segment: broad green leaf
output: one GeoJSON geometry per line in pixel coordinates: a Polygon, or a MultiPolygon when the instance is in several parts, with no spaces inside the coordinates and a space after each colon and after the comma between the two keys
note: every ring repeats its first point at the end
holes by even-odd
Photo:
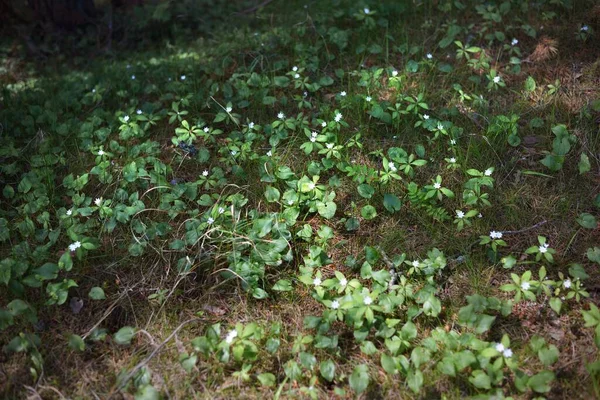
{"type": "Polygon", "coordinates": [[[106,297],[103,289],[99,287],[94,287],[90,290],[89,295],[89,297],[94,300],[101,300],[106,299],[106,297]]]}
{"type": "Polygon", "coordinates": [[[113,337],[114,340],[116,344],[122,345],[129,344],[133,338],[135,336],[136,332],[135,328],[129,326],[125,326],[115,333],[113,337]]]}
{"type": "Polygon", "coordinates": [[[402,204],[400,200],[396,195],[392,194],[385,194],[384,197],[383,204],[386,210],[392,213],[399,211],[401,208],[402,204]]]}
{"type": "Polygon", "coordinates": [[[330,382],[332,382],[335,376],[335,369],[336,371],[335,363],[330,359],[327,360],[322,362],[321,361],[320,368],[319,366],[321,376],[325,379],[330,382]]]}
{"type": "Polygon", "coordinates": [[[370,205],[365,205],[361,210],[361,216],[367,220],[371,220],[377,216],[377,212],[375,208],[374,207],[370,205]]]}
{"type": "Polygon", "coordinates": [[[368,368],[366,364],[362,364],[355,367],[349,379],[349,383],[351,388],[358,394],[363,393],[367,388],[370,382],[370,378],[368,372],[368,368]]]}
{"type": "Polygon", "coordinates": [[[581,225],[583,228],[590,229],[594,229],[597,227],[597,223],[596,218],[592,215],[588,213],[581,213],[576,220],[580,226],[581,225]]]}

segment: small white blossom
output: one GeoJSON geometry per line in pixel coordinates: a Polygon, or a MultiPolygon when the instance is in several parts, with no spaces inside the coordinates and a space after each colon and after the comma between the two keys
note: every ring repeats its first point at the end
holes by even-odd
{"type": "Polygon", "coordinates": [[[300,77],[300,75],[296,73],[294,76],[295,79],[299,79],[300,77]]]}
{"type": "Polygon", "coordinates": [[[456,140],[455,139],[451,139],[450,142],[451,145],[455,145],[456,144],[456,140]]]}
{"type": "Polygon", "coordinates": [[[209,175],[209,171],[208,170],[205,170],[202,172],[202,176],[207,177],[209,175]]]}
{"type": "Polygon", "coordinates": [[[316,286],[320,286],[322,282],[320,278],[318,277],[317,277],[313,279],[313,285],[316,286]]]}
{"type": "Polygon", "coordinates": [[[102,202],[102,198],[100,197],[101,198],[96,198],[94,201],[94,202],[96,206],[100,206],[102,202]]]}
{"type": "Polygon", "coordinates": [[[518,44],[519,43],[518,39],[514,38],[513,38],[511,42],[511,45],[514,46],[518,44]]]}
{"type": "Polygon", "coordinates": [[[207,219],[207,224],[210,225],[214,223],[214,218],[210,217],[207,219]]]}
{"type": "Polygon", "coordinates": [[[420,264],[418,260],[414,260],[412,263],[412,266],[416,268],[418,268],[420,264]]]}
{"type": "Polygon", "coordinates": [[[310,140],[312,143],[316,142],[316,138],[315,137],[311,137],[310,140]]]}
{"type": "Polygon", "coordinates": [[[395,77],[398,75],[398,71],[397,70],[393,70],[392,72],[392,76],[395,77]]]}
{"type": "Polygon", "coordinates": [[[493,172],[494,171],[490,168],[489,168],[485,170],[484,173],[485,176],[491,176],[493,172]]]}
{"type": "Polygon", "coordinates": [[[394,163],[393,162],[389,162],[388,165],[389,169],[394,172],[398,171],[397,170],[397,168],[396,168],[394,163]]]}
{"type": "Polygon", "coordinates": [[[424,120],[428,120],[429,119],[429,115],[427,114],[423,114],[423,118],[424,120]]]}
{"type": "Polygon", "coordinates": [[[98,151],[98,155],[101,156],[105,154],[105,153],[102,149],[98,151]]]}
{"type": "Polygon", "coordinates": [[[345,287],[346,286],[348,282],[346,278],[342,278],[339,282],[339,283],[341,287],[345,287]]]}
{"type": "Polygon", "coordinates": [[[345,97],[347,95],[346,91],[342,91],[340,94],[341,97],[345,97]]]}
{"type": "Polygon", "coordinates": [[[492,239],[499,239],[503,237],[503,234],[501,232],[495,231],[491,231],[489,235],[492,239]]]}
{"type": "Polygon", "coordinates": [[[294,72],[298,71],[298,67],[296,66],[295,65],[292,69],[293,73],[294,72]]]}
{"type": "Polygon", "coordinates": [[[332,149],[334,146],[334,144],[332,143],[327,143],[326,146],[328,149],[332,149]]]}
{"type": "Polygon", "coordinates": [[[429,53],[426,55],[427,59],[432,59],[433,57],[431,53],[429,53]]]}
{"type": "Polygon", "coordinates": [[[127,69],[130,69],[131,67],[130,63],[129,65],[128,63],[126,66],[127,69]]]}
{"type": "Polygon", "coordinates": [[[335,116],[335,122],[340,122],[341,118],[342,120],[342,115],[341,113],[337,113],[335,116]]]}
{"type": "Polygon", "coordinates": [[[547,252],[548,248],[548,246],[539,246],[538,249],[541,254],[542,252],[542,254],[547,252]]]}
{"type": "Polygon", "coordinates": [[[521,286],[521,289],[525,291],[525,290],[529,290],[531,286],[529,282],[525,281],[526,282],[522,282],[520,286],[521,286]]]}
{"type": "Polygon", "coordinates": [[[309,190],[313,190],[315,188],[315,184],[312,182],[311,181],[308,185],[309,190]]]}
{"type": "Polygon", "coordinates": [[[134,76],[133,74],[131,77],[131,80],[135,80],[136,78],[135,74],[134,76]]]}
{"type": "Polygon", "coordinates": [[[234,157],[237,153],[237,151],[233,150],[231,152],[232,157],[233,155],[234,157]]]}
{"type": "Polygon", "coordinates": [[[280,120],[286,119],[285,118],[285,114],[283,112],[279,112],[277,116],[280,120]]]}
{"type": "Polygon", "coordinates": [[[581,27],[581,31],[583,31],[587,32],[589,29],[588,25],[584,25],[581,27]]]}
{"type": "Polygon", "coordinates": [[[128,122],[130,118],[128,115],[126,115],[123,117],[123,121],[125,122],[128,122]]]}
{"type": "Polygon", "coordinates": [[[364,99],[368,102],[371,102],[372,99],[371,96],[368,96],[364,99]]]}
{"type": "Polygon", "coordinates": [[[318,135],[318,133],[314,131],[311,132],[311,137],[316,138],[318,135]]]}
{"type": "Polygon", "coordinates": [[[456,163],[456,159],[457,158],[454,157],[450,158],[450,163],[456,163]]]}
{"type": "Polygon", "coordinates": [[[210,132],[210,128],[207,126],[205,126],[203,130],[205,132],[203,133],[207,133],[210,132]]]}
{"type": "Polygon", "coordinates": [[[332,300],[331,307],[333,309],[338,309],[340,305],[340,304],[338,300],[334,300],[333,302],[332,300]]]}
{"type": "Polygon", "coordinates": [[[226,111],[227,113],[231,113],[232,109],[232,107],[228,106],[227,108],[226,106],[226,111]]]}
{"type": "Polygon", "coordinates": [[[495,83],[499,83],[501,79],[500,76],[497,76],[493,78],[493,82],[495,83]]]}
{"type": "Polygon", "coordinates": [[[293,205],[294,203],[294,201],[293,200],[289,200],[288,203],[288,205],[293,205]]]}
{"type": "Polygon", "coordinates": [[[76,251],[80,246],[81,248],[81,243],[78,241],[75,242],[69,245],[69,250],[72,252],[76,251]]]}
{"type": "Polygon", "coordinates": [[[223,214],[225,211],[226,210],[222,207],[219,207],[218,212],[219,214],[223,214]]]}
{"type": "Polygon", "coordinates": [[[364,8],[363,10],[365,14],[369,14],[370,13],[370,9],[368,8],[364,8]]]}
{"type": "Polygon", "coordinates": [[[571,287],[572,283],[570,279],[566,279],[563,283],[563,286],[568,289],[571,287]]]}
{"type": "Polygon", "coordinates": [[[505,349],[504,345],[502,343],[498,343],[495,345],[495,349],[499,352],[502,353],[505,349]]]}
{"type": "Polygon", "coordinates": [[[508,348],[503,351],[503,355],[505,358],[509,358],[512,357],[513,353],[511,349],[508,348]]]}
{"type": "Polygon", "coordinates": [[[478,216],[478,218],[482,218],[483,217],[482,213],[479,213],[478,216]]]}
{"type": "Polygon", "coordinates": [[[92,93],[96,93],[96,89],[94,89],[93,88],[92,93]]]}
{"type": "Polygon", "coordinates": [[[323,126],[321,127],[326,127],[327,125],[327,124],[324,120],[321,125],[323,126]]]}
{"type": "Polygon", "coordinates": [[[231,344],[234,338],[238,336],[238,334],[236,330],[234,329],[235,330],[231,330],[227,335],[225,341],[226,339],[226,343],[231,344]]]}
{"type": "Polygon", "coordinates": [[[255,125],[254,122],[250,122],[248,126],[250,128],[248,129],[253,129],[255,125]]]}
{"type": "Polygon", "coordinates": [[[438,123],[437,128],[439,130],[443,130],[444,128],[444,127],[442,123],[438,123]]]}
{"type": "Polygon", "coordinates": [[[183,80],[187,79],[186,78],[186,75],[181,75],[180,79],[183,80]]]}
{"type": "Polygon", "coordinates": [[[70,209],[66,211],[66,215],[69,216],[73,215],[72,214],[72,209],[70,209]]]}
{"type": "Polygon", "coordinates": [[[143,113],[141,109],[138,109],[136,112],[137,115],[141,115],[143,113]]]}
{"type": "Polygon", "coordinates": [[[272,151],[270,150],[265,154],[270,157],[272,156],[272,151]]]}
{"type": "Polygon", "coordinates": [[[433,186],[435,189],[439,189],[441,188],[441,184],[437,182],[435,182],[433,186]]]}
{"type": "Polygon", "coordinates": [[[457,218],[460,219],[464,218],[465,214],[464,212],[459,210],[460,211],[456,211],[457,218]]]}
{"type": "Polygon", "coordinates": [[[363,304],[364,302],[365,306],[367,306],[373,302],[373,298],[372,300],[371,296],[367,296],[363,299],[363,304]]]}

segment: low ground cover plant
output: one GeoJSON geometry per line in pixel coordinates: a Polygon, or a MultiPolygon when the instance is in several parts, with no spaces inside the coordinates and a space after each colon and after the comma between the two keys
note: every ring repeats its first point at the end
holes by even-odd
{"type": "Polygon", "coordinates": [[[8,399],[26,396],[84,398],[132,397],[141,399],[218,397],[331,398],[600,398],[600,245],[598,241],[600,108],[596,31],[600,10],[593,2],[560,0],[524,1],[355,2],[335,0],[321,3],[271,2],[231,18],[236,27],[217,25],[198,39],[185,36],[194,30],[167,11],[169,2],[143,5],[130,13],[138,33],[153,22],[180,27],[166,37],[114,44],[113,54],[66,61],[54,53],[45,67],[28,60],[14,65],[15,50],[4,50],[3,68],[8,73],[0,97],[0,146],[2,197],[0,211],[0,334],[3,340],[1,391],[8,399]]]}

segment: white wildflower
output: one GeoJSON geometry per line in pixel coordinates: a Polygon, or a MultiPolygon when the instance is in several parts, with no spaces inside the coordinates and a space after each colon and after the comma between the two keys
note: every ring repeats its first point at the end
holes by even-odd
{"type": "Polygon", "coordinates": [[[489,168],[485,170],[484,173],[485,176],[491,176],[493,172],[494,171],[490,168],[489,168]]]}
{"type": "Polygon", "coordinates": [[[512,357],[513,353],[511,349],[510,348],[503,350],[503,355],[505,358],[509,358],[512,357]]]}
{"type": "Polygon", "coordinates": [[[131,80],[135,80],[136,78],[135,74],[134,76],[133,74],[131,77],[131,80]]]}
{"type": "Polygon", "coordinates": [[[317,277],[313,279],[313,285],[316,286],[320,286],[322,282],[320,278],[318,277],[317,277]]]}
{"type": "Polygon", "coordinates": [[[433,186],[435,189],[439,189],[441,188],[441,184],[437,182],[435,182],[433,186]]]}
{"type": "Polygon", "coordinates": [[[327,124],[324,120],[321,125],[323,126],[321,127],[326,127],[327,125],[327,124]]]}
{"type": "Polygon", "coordinates": [[[588,25],[584,25],[581,27],[581,31],[587,32],[589,29],[588,25]]]}
{"type": "Polygon", "coordinates": [[[346,278],[342,278],[339,282],[339,283],[341,287],[345,287],[346,286],[348,282],[346,278]]]}
{"type": "Polygon", "coordinates": [[[371,102],[372,99],[371,96],[368,96],[364,99],[368,102],[371,102]]]}
{"type": "Polygon", "coordinates": [[[183,80],[187,79],[186,78],[186,75],[181,75],[180,79],[183,80]]]}
{"type": "Polygon", "coordinates": [[[277,116],[280,120],[286,119],[285,118],[285,114],[283,112],[279,112],[277,116]]]}
{"type": "Polygon", "coordinates": [[[70,209],[66,211],[66,215],[69,216],[73,215],[72,214],[72,209],[70,209]]]}
{"type": "Polygon", "coordinates": [[[96,198],[94,201],[94,202],[96,206],[100,206],[102,203],[102,198],[100,197],[101,198],[96,198]]]}
{"type": "Polygon", "coordinates": [[[327,143],[326,146],[328,149],[332,149],[334,146],[334,144],[332,143],[327,143]]]}
{"type": "Polygon", "coordinates": [[[456,163],[456,159],[457,158],[454,157],[450,158],[450,163],[456,163]]]}
{"type": "Polygon", "coordinates": [[[294,72],[298,71],[298,67],[296,66],[295,65],[292,69],[293,73],[294,72]]]}
{"type": "Polygon", "coordinates": [[[315,131],[312,131],[311,133],[311,137],[316,138],[318,135],[319,134],[315,131]]]}
{"type": "Polygon", "coordinates": [[[428,114],[424,114],[423,116],[424,120],[429,120],[430,116],[428,114]]]}
{"type": "Polygon", "coordinates": [[[511,45],[514,46],[518,44],[519,43],[518,39],[514,38],[513,38],[511,42],[511,45]]]}
{"type": "Polygon", "coordinates": [[[501,79],[500,76],[497,76],[493,78],[493,82],[495,83],[499,83],[501,79]]]}
{"type": "Polygon", "coordinates": [[[542,252],[542,254],[547,252],[548,248],[548,246],[546,246],[542,245],[544,246],[539,246],[538,249],[541,254],[542,252]]]}
{"type": "Polygon", "coordinates": [[[566,279],[563,283],[563,286],[568,289],[571,287],[572,283],[570,279],[566,279]]]}
{"type": "Polygon", "coordinates": [[[254,122],[250,122],[248,126],[249,129],[253,129],[255,125],[254,122]]]}
{"type": "Polygon", "coordinates": [[[233,107],[230,106],[226,107],[226,111],[227,113],[231,113],[232,112],[232,108],[233,107]]]}
{"type": "Polygon", "coordinates": [[[495,349],[499,352],[502,353],[505,349],[504,345],[502,343],[498,343],[495,345],[495,349]]]}
{"type": "Polygon", "coordinates": [[[206,133],[209,133],[210,132],[210,128],[208,127],[204,127],[203,131],[206,133]]]}
{"type": "Polygon", "coordinates": [[[396,172],[397,170],[397,168],[396,168],[394,163],[393,162],[389,162],[388,165],[389,169],[393,172],[396,172]]]}
{"type": "Polygon", "coordinates": [[[370,296],[366,296],[363,301],[364,304],[368,306],[369,305],[372,303],[372,298],[370,296]]]}
{"type": "Polygon", "coordinates": [[[345,97],[347,95],[346,91],[342,91],[340,94],[341,97],[345,97]]]}
{"type": "Polygon", "coordinates": [[[316,142],[316,138],[315,137],[311,137],[310,140],[312,143],[316,142]]]}
{"type": "Polygon", "coordinates": [[[207,220],[207,224],[209,225],[213,224],[215,220],[213,219],[215,218],[209,217],[207,220]]]}
{"type": "Polygon", "coordinates": [[[238,334],[236,330],[234,330],[236,329],[232,330],[227,334],[226,339],[225,338],[226,343],[231,344],[234,338],[238,336],[238,334]]]}
{"type": "Polygon", "coordinates": [[[273,156],[272,155],[272,151],[270,150],[265,154],[269,157],[273,156]]]}
{"type": "Polygon", "coordinates": [[[209,175],[209,171],[208,170],[205,170],[202,172],[202,176],[207,177],[209,175]]]}
{"type": "Polygon", "coordinates": [[[340,304],[338,300],[334,300],[333,302],[332,300],[331,307],[333,309],[338,309],[340,305],[340,304]]]}
{"type": "Polygon", "coordinates": [[[225,211],[226,210],[222,207],[219,207],[218,212],[219,214],[223,214],[225,211]]]}
{"type": "Polygon", "coordinates": [[[520,286],[522,290],[524,290],[525,291],[530,289],[531,287],[530,283],[526,281],[524,282],[522,282],[520,286]]]}
{"type": "Polygon", "coordinates": [[[335,122],[340,122],[340,121],[342,118],[343,117],[341,113],[336,113],[335,118],[335,122]]]}
{"type": "Polygon", "coordinates": [[[412,263],[412,266],[416,268],[418,268],[420,264],[418,260],[414,260],[412,263]]]}
{"type": "Polygon", "coordinates": [[[130,118],[128,115],[126,115],[123,117],[123,121],[125,122],[128,122],[130,118]]]}
{"type": "Polygon", "coordinates": [[[432,59],[433,57],[431,53],[429,53],[426,55],[427,59],[432,59]]]}
{"type": "Polygon", "coordinates": [[[99,157],[100,156],[103,156],[105,153],[101,148],[98,152],[99,157]]]}
{"type": "Polygon", "coordinates": [[[398,71],[397,70],[393,70],[392,72],[392,76],[395,77],[398,75],[398,71]]]}
{"type": "Polygon", "coordinates": [[[140,115],[144,112],[140,109],[138,109],[136,112],[137,115],[140,115]]]}
{"type": "Polygon", "coordinates": [[[368,8],[364,8],[363,10],[365,14],[369,14],[370,13],[370,9],[368,8]]]}
{"type": "Polygon", "coordinates": [[[464,218],[465,214],[463,211],[457,210],[459,211],[456,211],[457,218],[460,219],[464,218]]]}
{"type": "Polygon", "coordinates": [[[76,251],[80,246],[81,248],[81,243],[78,241],[75,242],[69,245],[69,250],[72,252],[76,251]]]}

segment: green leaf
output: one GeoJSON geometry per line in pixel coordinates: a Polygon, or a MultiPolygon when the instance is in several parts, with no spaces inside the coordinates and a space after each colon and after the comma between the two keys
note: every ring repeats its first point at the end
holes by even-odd
{"type": "Polygon", "coordinates": [[[591,167],[591,165],[588,157],[586,153],[581,153],[580,158],[580,160],[578,166],[579,170],[579,174],[583,174],[590,171],[591,167]]]}
{"type": "Polygon", "coordinates": [[[103,289],[99,287],[94,287],[90,290],[89,295],[89,297],[94,300],[101,300],[106,299],[106,297],[103,289]]]}
{"type": "Polygon", "coordinates": [[[136,333],[135,328],[128,326],[124,326],[126,327],[122,327],[119,331],[114,334],[113,338],[116,344],[122,345],[129,344],[135,335],[136,333]]]}
{"type": "Polygon", "coordinates": [[[276,291],[291,291],[292,289],[292,285],[290,281],[285,279],[280,279],[273,285],[272,289],[276,291]]]}
{"type": "Polygon", "coordinates": [[[406,382],[409,388],[415,393],[419,393],[420,390],[423,384],[423,375],[421,371],[417,369],[418,370],[410,370],[407,375],[406,382]]]}
{"type": "Polygon", "coordinates": [[[84,351],[85,349],[85,344],[82,338],[78,335],[73,334],[69,336],[69,347],[77,351],[84,351]]]}
{"type": "Polygon", "coordinates": [[[265,197],[267,201],[271,203],[274,202],[278,201],[280,197],[280,192],[278,189],[271,186],[267,186],[265,193],[265,197]]]}
{"type": "Polygon", "coordinates": [[[385,194],[384,197],[383,204],[386,210],[392,213],[399,211],[401,208],[402,204],[400,200],[396,195],[392,194],[385,194]]]}
{"type": "Polygon", "coordinates": [[[392,357],[385,353],[383,353],[382,352],[380,361],[382,367],[386,372],[390,374],[394,374],[398,373],[397,366],[396,368],[396,363],[392,357]]]}
{"type": "Polygon", "coordinates": [[[364,219],[369,220],[370,220],[376,217],[377,215],[376,209],[373,206],[369,205],[365,205],[361,210],[361,214],[364,219]]]}
{"type": "Polygon", "coordinates": [[[579,216],[576,220],[583,228],[590,229],[595,229],[597,225],[597,223],[596,218],[592,215],[588,213],[583,213],[579,215],[579,216]]]}
{"type": "Polygon", "coordinates": [[[491,380],[489,376],[483,371],[481,370],[476,370],[472,372],[472,376],[468,379],[476,388],[483,389],[491,389],[491,380]]]}
{"type": "Polygon", "coordinates": [[[262,373],[257,376],[257,378],[261,384],[262,385],[267,387],[271,387],[275,386],[276,380],[276,378],[274,374],[270,373],[262,373]]]}
{"type": "Polygon", "coordinates": [[[357,218],[353,217],[349,218],[348,218],[345,224],[346,229],[349,231],[353,231],[358,230],[360,226],[360,222],[357,218]]]}
{"type": "Polygon", "coordinates": [[[562,303],[561,299],[557,297],[556,297],[549,299],[549,304],[552,310],[556,312],[558,314],[560,314],[562,303]]]}
{"type": "Polygon", "coordinates": [[[598,264],[600,264],[600,247],[595,247],[593,248],[588,248],[586,255],[589,260],[598,264]]]}
{"type": "Polygon", "coordinates": [[[319,367],[321,376],[325,379],[330,382],[332,382],[335,376],[335,369],[336,371],[335,363],[330,359],[327,360],[322,362],[321,362],[319,367]]]}
{"type": "Polygon", "coordinates": [[[327,203],[319,202],[317,205],[318,214],[327,219],[332,219],[335,214],[337,209],[337,205],[332,201],[325,202],[327,203]]]}
{"type": "Polygon", "coordinates": [[[547,367],[553,364],[558,361],[559,355],[559,350],[555,345],[551,345],[546,348],[544,348],[538,351],[538,355],[541,362],[547,367]]]}
{"type": "Polygon", "coordinates": [[[152,386],[148,384],[143,384],[145,385],[140,386],[136,392],[134,396],[135,400],[160,400],[160,393],[152,386]]]}
{"type": "Polygon", "coordinates": [[[526,79],[525,84],[525,91],[530,92],[531,92],[535,91],[536,87],[536,83],[533,77],[530,76],[526,79]]]}
{"type": "Polygon", "coordinates": [[[349,383],[351,388],[358,394],[364,392],[367,388],[369,384],[370,378],[368,372],[368,368],[366,364],[362,364],[355,367],[349,379],[349,383]]]}
{"type": "Polygon", "coordinates": [[[533,390],[538,393],[546,393],[550,391],[550,384],[555,376],[553,372],[549,371],[543,371],[529,378],[527,386],[533,390]]]}
{"type": "Polygon", "coordinates": [[[366,184],[362,184],[358,186],[358,191],[360,195],[364,198],[370,199],[373,195],[375,191],[374,190],[370,185],[366,184]]]}

